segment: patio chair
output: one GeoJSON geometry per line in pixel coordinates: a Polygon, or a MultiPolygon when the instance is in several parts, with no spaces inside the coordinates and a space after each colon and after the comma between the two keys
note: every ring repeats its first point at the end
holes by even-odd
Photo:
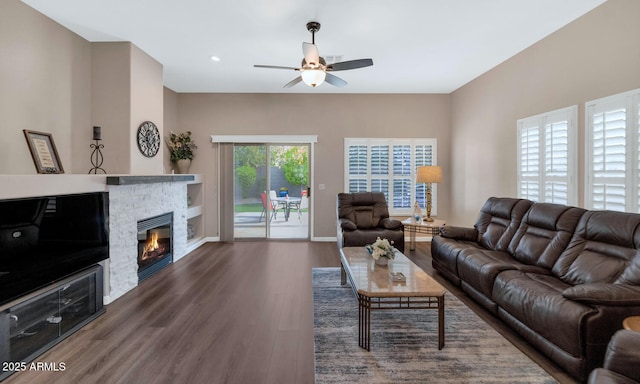
{"type": "Polygon", "coordinates": [[[278,196],[275,190],[270,190],[269,193],[269,197],[272,203],[272,204],[276,204],[279,210],[279,208],[286,209],[287,203],[288,202],[284,201],[280,198],[278,196]]]}
{"type": "MultiPolygon", "coordinates": [[[[261,213],[259,220],[260,223],[262,219],[262,217],[266,215],[265,214],[267,210],[268,201],[267,200],[266,192],[261,192],[261,198],[263,207],[263,211],[261,213]]],[[[277,211],[279,207],[279,204],[275,201],[271,201],[271,208],[270,223],[277,215],[277,211]]]]}
{"type": "Polygon", "coordinates": [[[303,195],[301,198],[300,202],[297,206],[296,208],[297,208],[299,219],[300,222],[301,220],[302,214],[302,210],[308,208],[308,197],[303,195]]]}

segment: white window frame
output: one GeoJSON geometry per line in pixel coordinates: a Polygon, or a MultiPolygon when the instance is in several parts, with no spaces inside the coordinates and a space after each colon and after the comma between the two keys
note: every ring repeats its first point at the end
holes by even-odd
{"type": "Polygon", "coordinates": [[[578,202],[577,171],[577,132],[578,106],[574,105],[549,112],[517,120],[517,186],[518,196],[539,202],[557,203],[576,206],[578,202]],[[549,141],[554,139],[548,135],[546,128],[555,124],[566,124],[567,129],[566,148],[555,151],[553,145],[549,145],[549,141]],[[548,196],[546,187],[551,183],[566,184],[566,196],[554,196],[553,191],[548,196]],[[557,175],[557,169],[554,173],[553,165],[547,160],[547,155],[562,163],[566,162],[566,172],[562,175],[557,175]],[[537,148],[523,148],[527,143],[526,138],[528,134],[538,135],[537,148]],[[537,167],[537,175],[525,175],[522,167],[532,164],[537,167]],[[526,193],[524,184],[537,186],[538,196],[526,193]]]}
{"type": "Polygon", "coordinates": [[[585,104],[585,208],[590,209],[602,209],[640,213],[640,174],[640,89],[626,92],[590,101],[585,104]],[[617,169],[609,168],[611,173],[622,173],[617,176],[606,176],[607,169],[596,169],[594,153],[594,140],[600,140],[594,133],[594,116],[605,113],[611,113],[624,107],[624,122],[618,122],[619,126],[623,127],[625,135],[624,140],[624,154],[618,155],[624,159],[623,169],[617,169]],[[618,195],[618,201],[615,200],[616,192],[607,193],[606,189],[622,191],[622,196],[618,195]],[[600,196],[601,200],[596,200],[596,196],[600,196]]]}
{"type": "MultiPolygon", "coordinates": [[[[372,179],[380,180],[385,178],[389,180],[389,189],[388,204],[390,216],[410,216],[413,211],[413,205],[416,200],[417,189],[424,189],[422,188],[416,188],[416,178],[415,149],[419,146],[431,146],[431,164],[424,165],[437,165],[437,139],[433,138],[344,138],[344,183],[343,190],[349,193],[350,180],[358,179],[366,181],[366,190],[370,191],[372,179]],[[389,146],[389,166],[393,169],[393,146],[410,145],[410,175],[402,178],[410,178],[410,203],[408,207],[404,208],[394,208],[393,204],[394,198],[394,193],[393,182],[394,176],[392,171],[387,175],[372,175],[371,148],[378,146],[389,146]],[[362,145],[367,147],[367,156],[366,173],[357,175],[350,175],[349,170],[349,148],[355,145],[362,145]]],[[[432,185],[432,216],[437,216],[437,182],[432,185]]],[[[426,209],[423,205],[421,209],[426,209]]]]}

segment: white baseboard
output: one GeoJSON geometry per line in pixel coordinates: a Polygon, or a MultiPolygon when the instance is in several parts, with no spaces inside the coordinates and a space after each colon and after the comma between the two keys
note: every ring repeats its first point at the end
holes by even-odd
{"type": "Polygon", "coordinates": [[[337,238],[335,237],[313,237],[312,236],[311,241],[320,242],[337,242],[337,238]]]}

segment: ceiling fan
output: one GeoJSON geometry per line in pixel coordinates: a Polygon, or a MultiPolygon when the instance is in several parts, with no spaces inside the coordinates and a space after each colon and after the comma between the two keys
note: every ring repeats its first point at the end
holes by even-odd
{"type": "Polygon", "coordinates": [[[315,34],[320,28],[320,23],[313,21],[306,24],[307,29],[312,35],[312,43],[302,42],[302,48],[304,57],[300,68],[293,67],[266,65],[254,65],[254,67],[259,68],[284,69],[289,70],[300,71],[301,75],[284,85],[284,88],[289,88],[301,82],[313,87],[320,85],[325,81],[328,83],[338,87],[342,87],[346,85],[346,81],[328,72],[355,69],[374,65],[372,59],[362,59],[339,62],[331,64],[327,64],[324,58],[319,56],[319,52],[315,42],[315,34]]]}

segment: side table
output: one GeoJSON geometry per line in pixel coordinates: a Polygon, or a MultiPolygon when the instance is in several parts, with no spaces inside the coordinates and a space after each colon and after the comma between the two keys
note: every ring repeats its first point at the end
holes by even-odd
{"type": "Polygon", "coordinates": [[[640,316],[632,316],[625,318],[623,322],[623,328],[629,330],[636,331],[640,331],[640,316]]]}
{"type": "Polygon", "coordinates": [[[410,240],[410,251],[415,251],[416,243],[416,233],[422,233],[434,236],[440,234],[440,229],[446,225],[446,221],[436,219],[431,222],[417,222],[412,218],[408,218],[402,221],[403,225],[409,230],[410,240]]]}

